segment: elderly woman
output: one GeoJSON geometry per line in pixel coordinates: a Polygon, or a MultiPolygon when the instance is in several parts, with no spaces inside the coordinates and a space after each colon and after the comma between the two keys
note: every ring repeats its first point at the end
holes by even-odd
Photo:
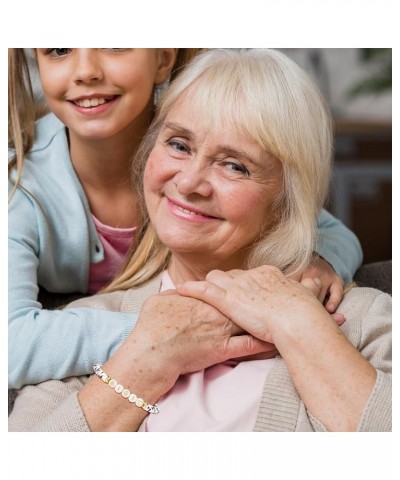
{"type": "Polygon", "coordinates": [[[9,422],[9,430],[54,431],[251,431],[383,431],[391,429],[391,379],[390,296],[372,289],[351,288],[339,308],[347,320],[340,329],[318,300],[319,279],[308,280],[308,288],[284,276],[297,273],[309,262],[315,243],[315,222],[326,196],[330,178],[331,138],[330,117],[320,94],[302,70],[277,51],[209,51],[199,56],[170,88],[162,102],[155,122],[145,139],[137,163],[143,166],[143,191],[148,214],[139,245],[125,267],[106,292],[71,305],[127,312],[140,311],[139,321],[129,337],[104,366],[94,366],[95,375],[50,382],[21,389],[9,422]]]}

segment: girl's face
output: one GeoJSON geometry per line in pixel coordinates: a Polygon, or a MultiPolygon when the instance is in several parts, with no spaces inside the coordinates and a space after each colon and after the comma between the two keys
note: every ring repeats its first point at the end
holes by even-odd
{"type": "Polygon", "coordinates": [[[176,58],[176,49],[104,49],[91,48],[87,49],[37,49],[38,67],[43,90],[49,107],[74,135],[87,139],[101,139],[110,137],[126,130],[133,132],[147,128],[152,116],[152,96],[154,85],[163,83],[169,75],[176,58]]]}
{"type": "Polygon", "coordinates": [[[264,228],[268,228],[273,223],[273,201],[282,188],[282,167],[280,162],[264,151],[252,140],[228,128],[213,129],[193,108],[188,101],[181,97],[167,116],[153,150],[149,156],[145,170],[144,179],[145,200],[151,221],[160,239],[175,254],[195,254],[206,263],[210,260],[225,268],[242,268],[247,248],[255,242],[264,228]]]}

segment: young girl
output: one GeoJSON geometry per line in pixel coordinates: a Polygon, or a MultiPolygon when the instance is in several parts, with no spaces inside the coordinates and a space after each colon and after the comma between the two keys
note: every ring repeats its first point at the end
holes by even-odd
{"type": "MultiPolygon", "coordinates": [[[[181,66],[195,52],[175,49],[36,49],[35,54],[44,95],[51,113],[34,123],[33,96],[24,52],[19,49],[10,49],[9,119],[12,146],[9,173],[10,204],[9,209],[9,388],[89,373],[94,362],[105,362],[131,331],[137,319],[135,315],[100,311],[88,308],[53,311],[44,310],[38,300],[39,285],[52,292],[65,293],[71,292],[94,293],[107,284],[119,269],[141,221],[136,194],[130,183],[130,162],[153,117],[155,88],[167,80],[174,66],[181,66]]],[[[329,263],[346,283],[363,260],[356,236],[324,210],[319,220],[320,241],[316,252],[327,260],[321,260],[302,275],[321,278],[328,296],[327,310],[334,311],[342,296],[342,283],[329,263]]]]}

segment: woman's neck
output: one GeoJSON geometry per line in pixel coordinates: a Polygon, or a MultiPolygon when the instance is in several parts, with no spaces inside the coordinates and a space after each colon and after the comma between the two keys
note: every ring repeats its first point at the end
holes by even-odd
{"type": "Polygon", "coordinates": [[[200,280],[204,280],[209,272],[212,270],[217,270],[228,271],[234,269],[244,269],[244,260],[238,260],[237,258],[233,260],[219,260],[208,258],[208,260],[205,254],[198,254],[182,255],[172,254],[168,268],[168,272],[174,284],[178,285],[186,281],[200,280]]]}

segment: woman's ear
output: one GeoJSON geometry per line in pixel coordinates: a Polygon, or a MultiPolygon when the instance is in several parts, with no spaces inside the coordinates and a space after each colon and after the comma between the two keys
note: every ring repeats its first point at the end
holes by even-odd
{"type": "Polygon", "coordinates": [[[158,67],[155,78],[155,84],[158,85],[162,84],[169,76],[175,64],[177,56],[178,49],[168,48],[166,49],[158,49],[158,67]]]}

